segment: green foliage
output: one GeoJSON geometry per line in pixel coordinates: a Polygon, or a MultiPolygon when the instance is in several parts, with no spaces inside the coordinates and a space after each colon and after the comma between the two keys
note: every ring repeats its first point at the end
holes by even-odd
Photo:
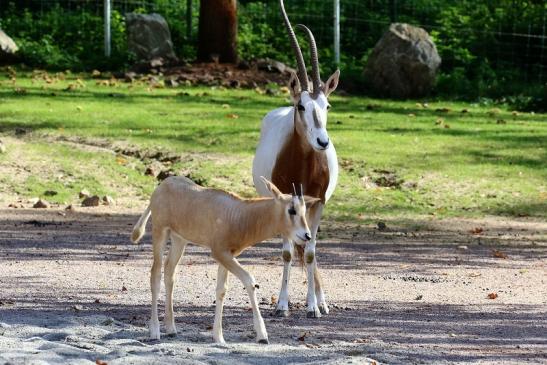
{"type": "Polygon", "coordinates": [[[128,54],[126,50],[126,43],[125,22],[123,16],[117,11],[112,12],[111,26],[112,42],[112,56],[109,60],[104,57],[104,45],[102,29],[103,23],[103,17],[85,11],[77,12],[69,11],[57,5],[41,13],[35,12],[25,9],[22,14],[11,2],[3,17],[2,25],[20,46],[20,50],[23,61],[30,66],[58,69],[72,68],[76,70],[98,68],[116,68],[123,67],[128,60],[128,54]]]}
{"type": "MultiPolygon", "coordinates": [[[[342,85],[358,92],[362,83],[362,70],[371,51],[392,20],[423,26],[433,37],[442,60],[440,74],[435,92],[439,95],[469,99],[484,97],[499,99],[510,96],[519,101],[516,106],[523,107],[521,94],[533,100],[528,107],[547,103],[542,90],[545,86],[545,76],[538,81],[537,75],[545,75],[545,45],[540,37],[526,37],[527,34],[542,35],[546,10],[544,1],[532,0],[480,0],[426,0],[400,1],[378,0],[367,2],[356,0],[341,0],[341,64],[334,65],[333,45],[332,3],[319,0],[287,1],[285,5],[293,24],[304,23],[314,32],[318,45],[323,76],[338,67],[342,68],[342,85]]],[[[156,12],[165,17],[169,25],[176,54],[182,59],[191,61],[195,58],[199,16],[199,1],[193,1],[192,14],[193,20],[189,36],[186,20],[186,3],[169,0],[152,0],[145,2],[132,2],[124,9],[121,2],[114,2],[112,25],[112,59],[106,60],[103,55],[102,12],[101,2],[81,2],[72,10],[65,0],[58,0],[39,5],[30,1],[28,10],[18,2],[12,1],[8,5],[0,3],[0,25],[18,42],[25,62],[33,66],[64,69],[122,68],[132,60],[126,49],[125,23],[121,11],[145,13],[156,12]]],[[[247,60],[267,57],[279,60],[294,66],[294,57],[284,29],[279,11],[278,0],[239,0],[238,5],[238,49],[240,58],[247,60]]],[[[301,32],[296,30],[297,35],[306,57],[308,54],[307,42],[301,32]]]]}

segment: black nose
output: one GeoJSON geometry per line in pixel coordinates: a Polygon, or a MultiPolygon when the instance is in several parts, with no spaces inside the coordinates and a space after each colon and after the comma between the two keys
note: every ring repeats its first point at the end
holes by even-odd
{"type": "Polygon", "coordinates": [[[329,144],[329,139],[328,139],[324,142],[319,138],[317,138],[317,142],[321,147],[326,148],[329,144]]]}
{"type": "Polygon", "coordinates": [[[310,241],[311,239],[311,238],[310,234],[306,233],[304,236],[307,241],[310,241]]]}

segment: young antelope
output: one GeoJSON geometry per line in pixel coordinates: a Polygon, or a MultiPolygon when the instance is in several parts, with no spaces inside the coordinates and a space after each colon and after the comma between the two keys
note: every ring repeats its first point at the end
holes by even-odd
{"type": "Polygon", "coordinates": [[[227,287],[227,277],[229,271],[242,282],[248,293],[253,313],[253,321],[258,343],[268,344],[268,336],[257,304],[256,291],[258,287],[252,275],[243,268],[236,259],[245,249],[267,239],[278,235],[304,246],[311,238],[311,233],[306,220],[306,206],[311,207],[321,200],[313,197],[282,194],[274,184],[264,178],[261,179],[272,197],[248,199],[243,199],[233,194],[215,189],[201,187],[185,177],[170,177],[160,184],[153,193],[149,204],[134,228],[131,239],[135,244],[143,237],[147,220],[152,216],[153,262],[151,272],[152,307],[150,325],[150,339],[160,339],[160,332],[157,305],[160,288],[162,259],[167,237],[171,237],[171,246],[165,263],[164,274],[166,293],[166,306],[165,325],[167,335],[175,335],[176,331],[173,312],[173,291],[176,268],[188,243],[193,243],[210,249],[212,257],[219,263],[218,270],[216,294],[216,305],[213,330],[214,341],[224,343],[222,327],[222,314],[224,298],[227,287]]]}

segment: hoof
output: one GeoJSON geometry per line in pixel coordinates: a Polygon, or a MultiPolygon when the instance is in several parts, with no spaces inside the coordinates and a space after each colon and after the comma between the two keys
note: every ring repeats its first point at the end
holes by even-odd
{"type": "Polygon", "coordinates": [[[284,310],[278,309],[274,312],[274,316],[277,317],[289,317],[289,312],[288,310],[284,310]]]}
{"type": "Polygon", "coordinates": [[[259,342],[257,343],[262,344],[269,344],[269,341],[266,339],[261,339],[257,341],[259,342]]]}
{"type": "Polygon", "coordinates": [[[307,314],[307,318],[319,318],[321,317],[321,313],[317,310],[315,311],[308,311],[307,314]]]}
{"type": "Polygon", "coordinates": [[[175,332],[171,333],[166,334],[166,337],[171,338],[175,338],[177,337],[177,333],[175,332]]]}
{"type": "Polygon", "coordinates": [[[329,312],[328,308],[326,304],[320,304],[319,306],[319,310],[322,315],[326,315],[330,313],[329,312]]]}

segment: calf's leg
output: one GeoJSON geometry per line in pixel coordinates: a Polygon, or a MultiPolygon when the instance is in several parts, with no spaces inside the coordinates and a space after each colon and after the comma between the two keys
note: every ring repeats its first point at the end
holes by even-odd
{"type": "Polygon", "coordinates": [[[176,329],[173,310],[173,296],[174,286],[176,279],[177,266],[184,252],[187,242],[179,236],[171,232],[171,246],[165,263],[164,274],[164,279],[166,294],[165,315],[164,322],[166,329],[167,336],[176,336],[176,329]]]}
{"type": "Polygon", "coordinates": [[[227,288],[227,284],[228,272],[226,268],[221,264],[219,264],[217,277],[216,298],[216,304],[214,321],[213,330],[213,338],[215,342],[220,343],[225,343],[223,335],[222,326],[222,322],[223,306],[225,295],[227,288]]]}
{"type": "Polygon", "coordinates": [[[256,296],[256,290],[258,287],[252,275],[244,269],[232,255],[226,252],[213,252],[213,258],[215,259],[242,282],[248,293],[253,313],[253,319],[254,329],[257,335],[257,342],[263,344],[268,344],[268,338],[263,319],[260,313],[256,296]]]}
{"type": "Polygon", "coordinates": [[[149,325],[150,338],[158,340],[160,339],[160,326],[158,316],[158,299],[161,286],[161,274],[162,258],[166,240],[167,238],[167,229],[162,227],[153,227],[152,233],[153,249],[153,262],[151,270],[151,275],[150,279],[152,299],[151,312],[151,317],[149,325]]]}

